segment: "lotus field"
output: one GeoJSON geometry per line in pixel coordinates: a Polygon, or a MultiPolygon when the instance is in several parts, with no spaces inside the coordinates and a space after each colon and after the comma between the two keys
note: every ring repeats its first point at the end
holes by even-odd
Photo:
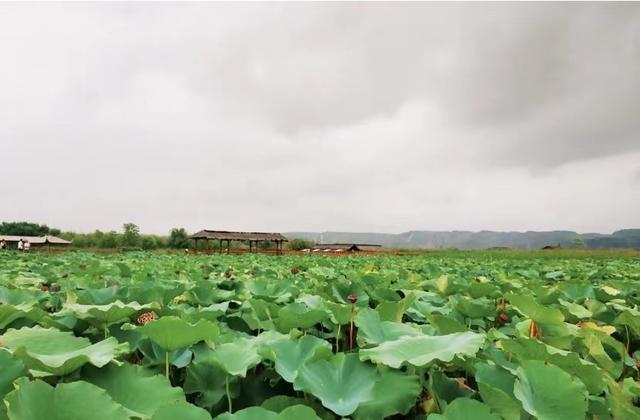
{"type": "Polygon", "coordinates": [[[359,419],[414,418],[441,420],[516,420],[631,419],[640,418],[638,373],[640,334],[640,260],[637,256],[551,253],[435,253],[418,256],[358,256],[352,257],[233,255],[196,256],[135,253],[100,256],[81,252],[56,255],[0,253],[0,397],[0,420],[91,420],[319,419],[350,418],[359,419]]]}

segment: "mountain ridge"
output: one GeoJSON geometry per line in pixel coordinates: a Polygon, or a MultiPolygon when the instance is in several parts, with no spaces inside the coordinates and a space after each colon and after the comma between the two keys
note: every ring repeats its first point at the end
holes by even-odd
{"type": "Polygon", "coordinates": [[[386,247],[399,248],[448,248],[471,249],[498,248],[535,249],[551,246],[598,249],[609,248],[640,248],[640,229],[621,229],[610,234],[590,233],[579,233],[567,230],[541,231],[492,231],[488,230],[474,231],[457,230],[449,231],[413,230],[396,234],[368,232],[339,232],[335,231],[317,232],[290,232],[284,234],[288,237],[311,240],[317,243],[362,243],[379,244],[386,247]]]}

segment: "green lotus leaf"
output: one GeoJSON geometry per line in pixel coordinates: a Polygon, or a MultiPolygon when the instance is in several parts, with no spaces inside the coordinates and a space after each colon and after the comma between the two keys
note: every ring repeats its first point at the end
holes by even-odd
{"type": "Polygon", "coordinates": [[[183,401],[179,401],[179,402],[167,404],[162,406],[156,410],[151,419],[152,420],[210,420],[211,417],[208,411],[183,401]]]}
{"type": "Polygon", "coordinates": [[[566,301],[560,298],[558,301],[563,307],[565,307],[568,312],[574,316],[579,319],[591,318],[594,314],[592,312],[583,306],[575,303],[566,301]]]}
{"type": "Polygon", "coordinates": [[[436,369],[430,370],[427,385],[427,389],[429,393],[434,399],[439,407],[443,410],[450,403],[459,398],[474,398],[476,395],[476,391],[466,385],[464,378],[458,377],[456,378],[447,376],[444,372],[436,369]]]}
{"type": "Polygon", "coordinates": [[[196,394],[196,403],[200,406],[210,409],[222,399],[226,393],[225,387],[227,374],[222,368],[214,364],[204,362],[202,363],[192,363],[187,366],[187,375],[183,387],[185,394],[196,394]]]}
{"type": "Polygon", "coordinates": [[[42,318],[46,314],[44,311],[34,304],[24,303],[26,304],[18,304],[14,305],[10,304],[0,304],[0,330],[7,328],[11,323],[19,319],[25,319],[36,322],[42,318]]]}
{"type": "Polygon", "coordinates": [[[620,313],[620,315],[615,319],[614,323],[626,326],[630,329],[634,336],[640,338],[640,311],[635,309],[627,308],[620,313]]]}
{"type": "Polygon", "coordinates": [[[262,402],[261,407],[274,412],[280,413],[290,407],[298,405],[308,406],[308,407],[312,408],[319,417],[326,420],[334,420],[335,415],[322,406],[319,401],[308,398],[298,398],[285,395],[276,395],[278,396],[270,397],[262,402]]]}
{"type": "Polygon", "coordinates": [[[495,316],[495,304],[493,300],[484,297],[480,298],[472,298],[460,295],[450,296],[450,299],[455,309],[468,318],[483,318],[495,316]]]}
{"type": "Polygon", "coordinates": [[[356,354],[349,354],[339,353],[328,360],[318,360],[307,363],[300,370],[294,384],[295,390],[303,390],[310,393],[319,399],[325,407],[342,416],[347,416],[354,412],[360,403],[371,400],[373,396],[373,390],[377,374],[376,369],[371,365],[361,362],[356,354]]]}
{"type": "Polygon", "coordinates": [[[584,420],[587,409],[587,392],[583,384],[560,368],[554,365],[540,361],[524,361],[517,371],[517,379],[514,386],[514,395],[522,404],[525,411],[541,420],[584,420]]]}
{"type": "Polygon", "coordinates": [[[233,342],[222,344],[216,347],[208,356],[205,360],[200,362],[214,363],[224,369],[229,375],[245,377],[248,369],[260,363],[262,359],[257,351],[255,343],[250,340],[244,339],[239,339],[233,342]]]}
{"type": "Polygon", "coordinates": [[[288,382],[293,383],[300,369],[305,362],[321,358],[329,358],[332,351],[330,344],[326,341],[313,336],[307,335],[295,340],[289,338],[278,340],[266,346],[265,357],[275,362],[275,369],[278,374],[288,382]]]}
{"type": "Polygon", "coordinates": [[[395,302],[387,301],[382,302],[376,307],[376,311],[380,314],[380,319],[384,321],[388,321],[401,323],[405,312],[411,306],[415,299],[415,295],[409,294],[399,301],[395,302]]]}
{"type": "Polygon", "coordinates": [[[387,341],[374,348],[359,350],[361,360],[369,360],[395,368],[399,368],[402,364],[407,363],[418,367],[426,365],[434,360],[450,361],[456,356],[471,356],[475,355],[486,339],[483,335],[470,332],[464,332],[438,336],[405,336],[393,341],[387,341]]]}
{"type": "Polygon", "coordinates": [[[454,333],[467,331],[467,327],[459,321],[451,316],[447,316],[438,314],[431,314],[428,318],[430,324],[434,326],[437,331],[439,335],[444,335],[454,333]]]}
{"type": "Polygon", "coordinates": [[[251,407],[244,409],[232,414],[230,413],[225,413],[215,418],[215,420],[308,420],[320,420],[312,408],[302,405],[295,405],[285,409],[279,413],[273,412],[261,407],[251,407]]]}
{"type": "Polygon", "coordinates": [[[521,406],[513,393],[515,378],[511,373],[495,365],[481,364],[476,365],[476,371],[475,376],[480,394],[484,402],[494,411],[499,414],[506,420],[521,420],[521,406]]]}
{"type": "Polygon", "coordinates": [[[172,351],[189,346],[203,340],[211,340],[218,336],[219,332],[219,328],[210,321],[203,319],[193,324],[177,317],[169,316],[159,318],[148,323],[141,327],[136,328],[136,330],[148,337],[165,350],[172,351]]]}
{"type": "Polygon", "coordinates": [[[47,372],[57,375],[66,375],[88,363],[98,367],[102,367],[129,349],[127,343],[119,344],[117,340],[112,337],[94,344],[84,337],[76,337],[70,332],[62,332],[52,328],[47,329],[37,326],[30,328],[24,328],[17,330],[10,330],[0,337],[0,341],[17,357],[22,360],[26,367],[33,370],[47,372]]]}
{"type": "Polygon", "coordinates": [[[547,361],[563,369],[568,373],[577,377],[585,384],[590,393],[595,395],[599,394],[604,390],[606,385],[603,379],[603,371],[596,365],[583,359],[576,353],[561,350],[545,344],[535,339],[517,338],[518,339],[504,340],[501,342],[503,349],[508,352],[515,359],[520,361],[531,360],[536,360],[547,361]]]}
{"type": "Polygon", "coordinates": [[[373,390],[373,398],[360,404],[355,414],[355,419],[382,419],[395,414],[406,414],[415,404],[418,396],[422,390],[417,376],[407,374],[389,369],[382,369],[377,378],[373,390]]]}
{"type": "Polygon", "coordinates": [[[450,404],[446,408],[443,414],[433,414],[428,416],[428,420],[467,420],[472,418],[474,420],[500,420],[499,416],[491,412],[490,408],[486,405],[478,401],[467,398],[457,398],[450,404]]]}
{"type": "Polygon", "coordinates": [[[628,395],[625,395],[624,388],[624,383],[620,384],[618,383],[608,375],[605,375],[605,379],[607,383],[607,392],[606,399],[608,407],[609,408],[614,419],[622,419],[620,420],[633,419],[635,420],[640,419],[640,408],[634,406],[628,395]]]}
{"type": "Polygon", "coordinates": [[[363,346],[370,344],[379,344],[388,341],[392,341],[404,336],[414,336],[421,335],[420,331],[408,325],[397,322],[385,321],[381,321],[379,313],[375,310],[368,308],[364,308],[359,311],[355,319],[355,323],[358,328],[358,342],[363,346]]]}
{"type": "MultiPolygon", "coordinates": [[[[165,366],[166,362],[166,351],[150,339],[142,339],[138,346],[138,350],[143,354],[143,364],[148,367],[165,366]]],[[[181,368],[186,367],[191,362],[193,354],[188,348],[182,348],[169,352],[169,364],[181,368]]]]}
{"type": "Polygon", "coordinates": [[[298,302],[294,302],[283,307],[278,311],[278,321],[277,323],[280,331],[285,333],[294,328],[301,328],[305,329],[311,327],[327,318],[328,314],[325,310],[313,309],[302,303],[298,302]]]}
{"type": "Polygon", "coordinates": [[[86,369],[84,377],[87,381],[103,389],[117,402],[127,409],[131,417],[150,418],[161,405],[185,400],[184,392],[179,388],[172,387],[165,377],[145,368],[127,364],[121,366],[109,365],[100,369],[94,368],[86,369]]]}
{"type": "MultiPolygon", "coordinates": [[[[0,400],[2,400],[7,393],[13,390],[13,382],[18,378],[26,375],[27,371],[22,362],[6,350],[0,349],[0,400]]],[[[0,404],[0,419],[6,419],[6,408],[4,404],[0,404]]]]}
{"type": "Polygon", "coordinates": [[[92,384],[82,381],[58,384],[55,388],[40,380],[30,381],[26,378],[21,378],[16,381],[16,389],[8,394],[5,398],[9,420],[84,420],[88,419],[97,420],[129,420],[130,418],[126,410],[119,404],[113,401],[106,391],[92,384]]]}
{"type": "Polygon", "coordinates": [[[212,304],[208,306],[198,307],[193,307],[185,304],[179,305],[172,305],[169,309],[171,314],[187,320],[192,323],[199,321],[201,319],[205,319],[214,322],[226,313],[229,306],[229,301],[217,304],[212,304]]]}
{"type": "Polygon", "coordinates": [[[518,311],[537,323],[546,324],[559,324],[564,322],[564,316],[559,309],[542,305],[536,301],[534,297],[527,295],[509,294],[505,296],[518,311]]]}
{"type": "Polygon", "coordinates": [[[279,414],[257,406],[254,406],[240,410],[234,413],[225,413],[215,417],[215,420],[281,420],[279,414]]]}
{"type": "Polygon", "coordinates": [[[586,348],[590,357],[603,369],[610,373],[613,377],[619,377],[622,373],[624,361],[623,359],[626,355],[626,351],[624,345],[605,333],[594,329],[581,329],[582,341],[586,348]],[[607,349],[604,348],[606,344],[607,349]]]}
{"type": "Polygon", "coordinates": [[[89,305],[73,303],[65,303],[61,311],[55,315],[63,317],[73,315],[80,319],[92,321],[96,321],[101,324],[111,325],[111,324],[124,321],[129,320],[131,316],[144,309],[156,308],[159,306],[148,304],[142,305],[137,302],[124,303],[118,300],[109,304],[99,305],[89,305]]]}

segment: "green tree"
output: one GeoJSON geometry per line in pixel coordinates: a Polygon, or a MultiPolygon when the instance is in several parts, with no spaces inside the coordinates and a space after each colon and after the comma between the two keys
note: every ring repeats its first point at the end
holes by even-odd
{"type": "MultiPolygon", "coordinates": [[[[43,236],[49,234],[51,230],[47,225],[41,224],[43,225],[29,222],[23,221],[21,222],[4,222],[0,224],[0,234],[6,235],[27,236],[43,236]]],[[[55,229],[58,234],[59,230],[55,229]]]]}
{"type": "Polygon", "coordinates": [[[101,248],[117,248],[119,241],[119,234],[113,230],[109,232],[105,233],[100,232],[100,238],[98,241],[97,246],[101,248]]]}
{"type": "Polygon", "coordinates": [[[126,247],[135,247],[140,246],[141,240],[140,231],[138,226],[133,223],[127,223],[123,225],[123,234],[121,239],[122,241],[122,245],[126,247]]]}
{"type": "Polygon", "coordinates": [[[288,248],[291,250],[300,251],[298,250],[308,249],[312,248],[314,246],[314,242],[309,240],[298,238],[294,239],[292,239],[288,244],[288,248]]]}
{"type": "Polygon", "coordinates": [[[141,239],[141,247],[145,250],[149,250],[158,248],[158,242],[155,236],[153,235],[143,235],[141,239]]]}
{"type": "Polygon", "coordinates": [[[188,248],[190,244],[189,241],[189,236],[187,232],[184,228],[175,228],[171,229],[167,245],[171,248],[181,249],[188,248]]]}

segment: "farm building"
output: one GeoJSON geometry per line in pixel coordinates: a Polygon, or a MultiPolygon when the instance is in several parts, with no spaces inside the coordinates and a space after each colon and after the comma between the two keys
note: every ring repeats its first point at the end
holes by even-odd
{"type": "Polygon", "coordinates": [[[33,246],[52,246],[50,245],[59,246],[65,246],[71,244],[71,242],[54,236],[48,235],[42,236],[40,237],[32,236],[1,235],[0,236],[0,240],[4,240],[7,244],[9,248],[17,248],[17,245],[20,240],[27,241],[33,246]]]}
{"type": "Polygon", "coordinates": [[[209,241],[218,241],[219,249],[219,253],[225,249],[229,252],[231,245],[231,241],[236,241],[248,243],[249,247],[249,252],[255,252],[260,242],[274,242],[276,246],[276,253],[281,255],[283,248],[283,243],[289,241],[286,237],[279,233],[249,232],[238,232],[210,230],[204,229],[190,236],[190,239],[194,240],[195,249],[198,249],[198,241],[205,241],[205,248],[207,251],[211,250],[209,241]],[[223,249],[223,242],[226,242],[226,247],[223,249]]]}
{"type": "Polygon", "coordinates": [[[381,250],[381,245],[367,244],[360,244],[349,243],[345,244],[316,244],[311,251],[316,252],[362,252],[360,251],[369,252],[377,252],[381,250]]]}

